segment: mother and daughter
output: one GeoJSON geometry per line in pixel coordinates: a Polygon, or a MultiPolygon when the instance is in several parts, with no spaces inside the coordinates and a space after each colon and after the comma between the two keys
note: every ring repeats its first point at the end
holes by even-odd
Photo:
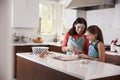
{"type": "Polygon", "coordinates": [[[67,32],[63,41],[62,47],[62,51],[66,52],[67,55],[78,54],[79,56],[79,57],[88,59],[95,60],[99,61],[104,62],[105,58],[105,51],[103,37],[101,29],[96,25],[92,25],[87,28],[87,23],[85,19],[83,18],[77,18],[74,22],[72,28],[67,32]]]}

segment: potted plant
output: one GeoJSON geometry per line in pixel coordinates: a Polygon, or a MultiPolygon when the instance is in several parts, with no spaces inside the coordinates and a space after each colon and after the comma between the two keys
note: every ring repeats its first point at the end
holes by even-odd
{"type": "Polygon", "coordinates": [[[54,42],[58,42],[58,33],[56,33],[54,39],[53,40],[54,42]]]}

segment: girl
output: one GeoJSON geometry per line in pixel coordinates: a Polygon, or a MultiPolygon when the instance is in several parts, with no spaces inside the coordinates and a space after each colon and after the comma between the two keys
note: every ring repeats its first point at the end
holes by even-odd
{"type": "Polygon", "coordinates": [[[88,50],[89,42],[85,35],[84,34],[86,30],[87,26],[87,23],[85,19],[83,18],[77,18],[74,22],[72,28],[68,31],[70,32],[67,32],[63,41],[62,50],[62,51],[67,52],[67,55],[72,55],[74,53],[78,53],[83,52],[87,54],[88,50]]]}
{"type": "Polygon", "coordinates": [[[80,57],[90,59],[99,61],[104,62],[105,58],[105,51],[103,37],[102,33],[99,27],[95,25],[93,25],[89,27],[88,28],[86,31],[87,38],[89,39],[90,43],[88,51],[88,55],[83,54],[79,54],[80,57]]]}

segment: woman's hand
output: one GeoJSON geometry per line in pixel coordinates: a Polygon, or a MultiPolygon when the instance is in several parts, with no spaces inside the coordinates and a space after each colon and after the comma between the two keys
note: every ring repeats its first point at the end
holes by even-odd
{"type": "Polygon", "coordinates": [[[76,54],[83,53],[85,52],[83,51],[78,49],[71,46],[72,47],[66,47],[66,51],[70,51],[76,54]]]}
{"type": "Polygon", "coordinates": [[[75,48],[71,46],[72,47],[66,47],[66,51],[69,51],[74,52],[75,50],[75,48]]]}
{"type": "Polygon", "coordinates": [[[75,55],[76,54],[84,53],[85,52],[76,48],[74,50],[75,55]]]}

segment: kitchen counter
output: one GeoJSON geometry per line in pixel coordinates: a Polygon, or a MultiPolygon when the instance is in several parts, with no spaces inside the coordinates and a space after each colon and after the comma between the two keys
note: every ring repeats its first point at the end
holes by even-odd
{"type": "Polygon", "coordinates": [[[16,71],[17,67],[16,69],[17,65],[16,67],[17,63],[17,58],[16,53],[21,53],[28,52],[32,52],[32,48],[31,47],[39,46],[48,47],[49,47],[49,51],[51,51],[63,53],[61,49],[61,44],[58,42],[48,42],[38,43],[34,43],[30,42],[32,43],[18,43],[12,44],[14,52],[14,65],[15,63],[14,68],[15,66],[14,71],[14,76],[16,79],[17,75],[17,69],[16,71]]]}
{"type": "Polygon", "coordinates": [[[58,42],[46,42],[40,43],[36,43],[30,42],[32,43],[14,43],[11,45],[16,46],[21,46],[34,45],[49,45],[58,46],[58,47],[62,45],[58,42]]]}
{"type": "MultiPolygon", "coordinates": [[[[27,60],[29,60],[31,62],[38,63],[36,64],[42,65],[44,66],[52,69],[63,73],[77,78],[80,79],[82,79],[86,80],[95,79],[107,77],[119,75],[120,77],[120,66],[112,65],[113,64],[104,63],[96,61],[91,61],[90,59],[88,64],[82,64],[81,65],[80,60],[68,61],[63,61],[54,59],[42,58],[36,57],[38,56],[31,55],[28,53],[17,53],[17,57],[27,60]]],[[[23,74],[21,73],[19,74],[21,75],[23,74]]],[[[19,76],[18,74],[18,79],[19,77],[19,76]]],[[[25,77],[25,74],[24,75],[25,77]]]]}
{"type": "Polygon", "coordinates": [[[120,53],[108,51],[104,52],[109,55],[118,56],[120,56],[120,53]]]}

